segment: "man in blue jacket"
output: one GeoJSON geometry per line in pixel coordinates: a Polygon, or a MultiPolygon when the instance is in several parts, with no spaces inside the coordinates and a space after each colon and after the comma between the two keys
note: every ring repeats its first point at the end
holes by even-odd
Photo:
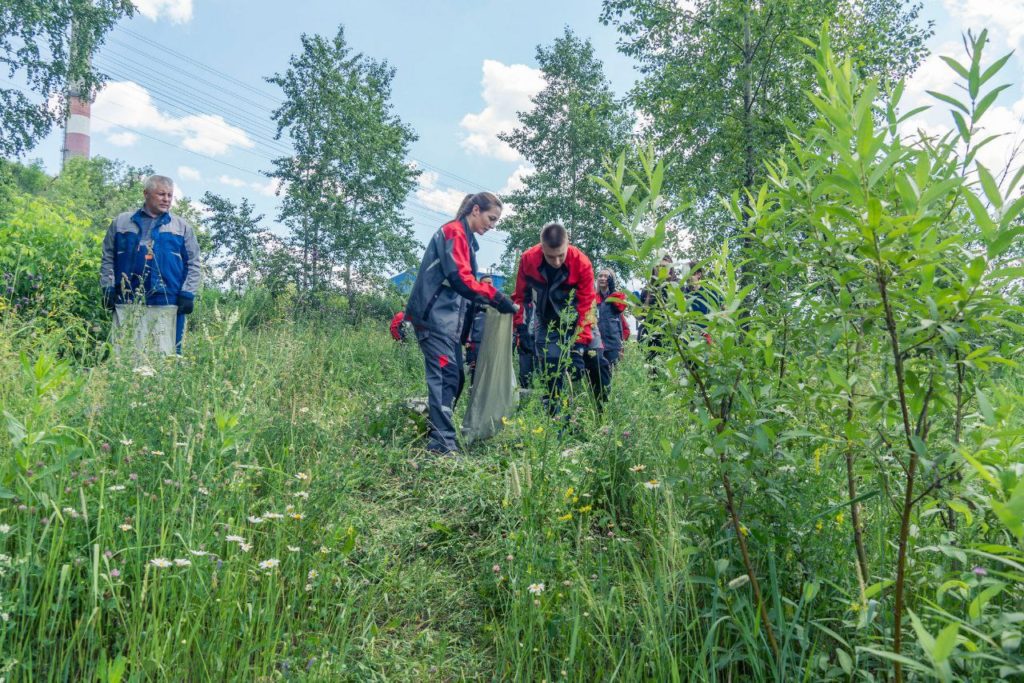
{"type": "Polygon", "coordinates": [[[177,306],[175,340],[176,350],[180,355],[186,315],[193,311],[194,301],[201,279],[199,245],[194,229],[183,219],[170,213],[173,196],[173,180],[167,176],[153,175],[146,179],[144,187],[144,204],[138,211],[121,213],[112,221],[103,240],[100,279],[105,305],[112,310],[118,304],[142,300],[149,306],[177,306]]]}

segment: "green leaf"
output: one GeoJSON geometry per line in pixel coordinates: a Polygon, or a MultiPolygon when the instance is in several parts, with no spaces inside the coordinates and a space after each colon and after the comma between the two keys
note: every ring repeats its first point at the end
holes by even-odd
{"type": "Polygon", "coordinates": [[[853,662],[851,656],[844,650],[840,648],[836,650],[836,655],[839,662],[840,666],[846,675],[852,675],[853,671],[853,662]]]}
{"type": "Polygon", "coordinates": [[[995,75],[1003,67],[1013,54],[1013,52],[1011,52],[998,59],[983,72],[980,77],[980,83],[983,85],[995,75]]]}
{"type": "Polygon", "coordinates": [[[999,210],[1003,204],[1003,199],[998,187],[998,185],[994,178],[988,170],[983,164],[979,163],[976,166],[981,183],[986,196],[993,207],[999,210]]]}
{"type": "Polygon", "coordinates": [[[979,411],[986,423],[991,426],[995,424],[995,416],[993,408],[990,402],[980,387],[976,387],[975,391],[979,406],[979,411]]]}
{"type": "Polygon", "coordinates": [[[969,114],[969,108],[963,103],[951,96],[935,91],[929,90],[928,93],[934,97],[958,109],[964,113],[969,114]]]}
{"type": "Polygon", "coordinates": [[[1010,87],[1011,86],[1007,84],[994,89],[985,95],[977,105],[973,117],[973,121],[976,122],[982,117],[989,107],[993,104],[995,100],[1001,92],[1010,87]]]}
{"type": "Polygon", "coordinates": [[[935,639],[934,646],[932,652],[932,658],[935,663],[941,663],[948,659],[956,646],[959,628],[959,624],[954,621],[942,629],[935,639]]]}
{"type": "Polygon", "coordinates": [[[970,604],[968,608],[968,613],[971,619],[975,620],[979,619],[985,606],[989,602],[1003,590],[1006,585],[1002,583],[995,583],[982,591],[970,604]]]}
{"type": "Polygon", "coordinates": [[[962,78],[966,80],[969,78],[969,73],[967,68],[962,65],[956,60],[948,56],[940,56],[940,58],[962,78]]]}

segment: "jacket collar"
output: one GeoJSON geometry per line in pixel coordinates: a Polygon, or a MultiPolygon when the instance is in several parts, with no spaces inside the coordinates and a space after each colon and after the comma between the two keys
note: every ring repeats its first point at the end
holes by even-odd
{"type": "MultiPolygon", "coordinates": [[[[131,220],[142,229],[142,223],[143,219],[152,217],[141,206],[132,216],[131,220]]],[[[171,215],[169,211],[154,219],[153,227],[156,228],[168,224],[171,220],[171,215]]]]}

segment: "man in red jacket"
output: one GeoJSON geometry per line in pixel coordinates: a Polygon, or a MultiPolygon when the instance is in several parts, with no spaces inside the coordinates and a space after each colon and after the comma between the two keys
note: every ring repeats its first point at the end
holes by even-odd
{"type": "MultiPolygon", "coordinates": [[[[541,230],[540,243],[525,251],[520,258],[513,301],[520,307],[513,319],[521,339],[533,333],[536,357],[547,377],[547,398],[550,411],[557,412],[557,397],[562,388],[566,368],[575,382],[586,376],[585,355],[592,340],[596,318],[593,268],[589,259],[583,252],[569,244],[567,230],[560,223],[550,223],[541,230]],[[524,306],[528,301],[534,304],[535,323],[532,330],[527,329],[524,320],[524,306]],[[563,352],[565,347],[570,347],[570,363],[564,363],[563,352]]],[[[592,387],[598,395],[601,387],[592,387]]]]}

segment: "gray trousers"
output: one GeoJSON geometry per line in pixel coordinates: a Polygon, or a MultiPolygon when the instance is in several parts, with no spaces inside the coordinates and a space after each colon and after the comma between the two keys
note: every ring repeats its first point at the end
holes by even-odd
{"type": "Polygon", "coordinates": [[[417,333],[417,338],[424,360],[428,399],[428,423],[429,429],[428,450],[443,452],[457,451],[456,432],[454,424],[454,405],[462,389],[464,382],[463,358],[461,345],[457,339],[451,339],[438,334],[424,331],[417,333]]]}

